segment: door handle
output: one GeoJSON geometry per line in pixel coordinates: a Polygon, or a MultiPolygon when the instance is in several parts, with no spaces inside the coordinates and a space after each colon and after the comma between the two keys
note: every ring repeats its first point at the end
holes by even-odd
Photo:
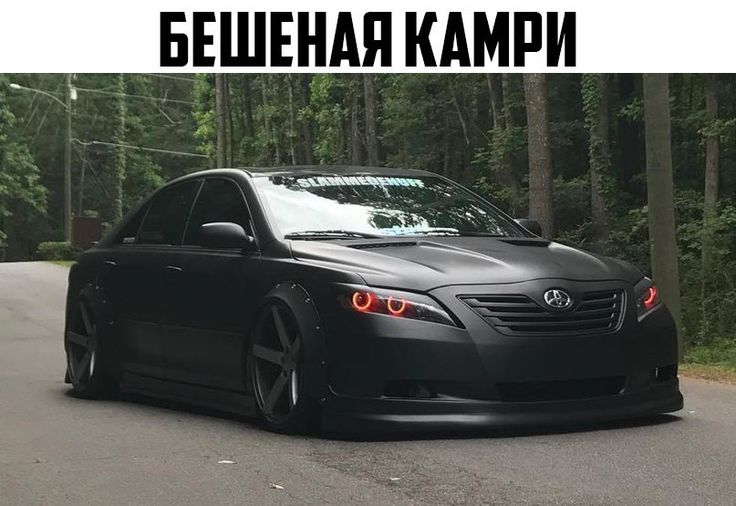
{"type": "Polygon", "coordinates": [[[113,268],[117,267],[117,263],[115,261],[111,260],[105,260],[103,264],[107,267],[113,268]]]}
{"type": "Polygon", "coordinates": [[[168,272],[174,272],[178,273],[183,272],[183,269],[180,267],[171,265],[167,265],[164,269],[168,272]]]}

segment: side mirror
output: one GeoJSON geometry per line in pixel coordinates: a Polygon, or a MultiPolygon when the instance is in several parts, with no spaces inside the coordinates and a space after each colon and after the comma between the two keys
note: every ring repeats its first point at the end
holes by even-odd
{"type": "Polygon", "coordinates": [[[537,221],[524,218],[520,218],[515,220],[517,223],[533,234],[541,237],[542,235],[541,225],[537,221]]]}
{"type": "Polygon", "coordinates": [[[216,222],[203,224],[200,228],[199,239],[199,244],[204,247],[209,248],[223,249],[236,248],[243,250],[252,250],[255,246],[255,241],[253,237],[249,236],[241,225],[229,222],[216,222]]]}

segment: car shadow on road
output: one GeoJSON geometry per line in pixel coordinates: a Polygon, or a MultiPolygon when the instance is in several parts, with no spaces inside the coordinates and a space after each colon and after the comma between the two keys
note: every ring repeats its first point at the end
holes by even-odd
{"type": "MultiPolygon", "coordinates": [[[[614,430],[622,430],[672,424],[682,421],[681,417],[671,414],[661,414],[648,417],[581,424],[574,424],[547,426],[528,426],[509,428],[501,428],[441,430],[418,430],[409,426],[404,429],[389,431],[370,431],[308,434],[318,439],[352,442],[377,442],[466,439],[492,439],[563,435],[564,434],[614,430]]],[[[213,409],[177,401],[166,400],[130,393],[113,395],[105,400],[109,401],[134,404],[138,406],[157,408],[163,410],[238,422],[251,429],[264,431],[256,417],[213,409]]],[[[74,398],[70,389],[63,392],[67,397],[74,398]]],[[[284,435],[281,437],[302,437],[284,435]]]]}

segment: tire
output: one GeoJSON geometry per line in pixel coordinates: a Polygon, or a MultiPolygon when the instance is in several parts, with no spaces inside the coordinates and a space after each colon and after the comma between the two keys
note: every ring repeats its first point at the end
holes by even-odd
{"type": "Polygon", "coordinates": [[[72,396],[89,399],[106,397],[117,392],[117,383],[108,369],[109,360],[106,354],[105,340],[100,338],[99,327],[99,320],[93,310],[93,306],[87,298],[80,297],[69,319],[64,341],[67,363],[66,378],[72,386],[72,396]]]}
{"type": "Polygon", "coordinates": [[[251,386],[255,397],[259,416],[265,428],[274,432],[290,434],[299,434],[310,433],[317,429],[318,413],[317,403],[309,397],[304,386],[304,344],[298,322],[292,311],[281,301],[274,301],[267,304],[259,314],[250,341],[250,347],[248,359],[251,386]]]}

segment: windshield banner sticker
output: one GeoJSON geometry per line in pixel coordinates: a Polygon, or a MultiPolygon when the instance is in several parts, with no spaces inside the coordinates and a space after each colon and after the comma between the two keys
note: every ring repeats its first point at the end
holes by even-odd
{"type": "Polygon", "coordinates": [[[405,187],[424,187],[424,181],[418,178],[396,177],[362,176],[318,176],[320,177],[298,178],[298,184],[303,188],[312,188],[342,186],[382,186],[405,187]]]}

